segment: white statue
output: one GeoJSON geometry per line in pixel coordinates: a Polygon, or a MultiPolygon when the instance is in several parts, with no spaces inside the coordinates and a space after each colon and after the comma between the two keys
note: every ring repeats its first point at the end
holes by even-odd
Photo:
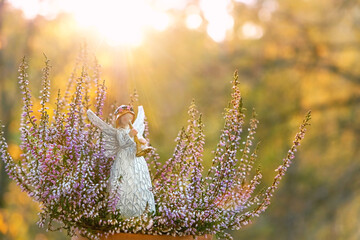
{"type": "Polygon", "coordinates": [[[145,126],[144,122],[145,114],[142,106],[138,106],[138,114],[136,120],[134,121],[135,114],[131,106],[126,105],[122,105],[115,110],[116,122],[116,128],[115,128],[101,120],[98,116],[90,110],[87,111],[88,119],[102,131],[105,142],[104,146],[105,150],[105,156],[109,157],[114,156],[115,158],[111,169],[108,186],[110,196],[116,193],[121,196],[115,208],[120,210],[122,216],[126,218],[138,216],[142,214],[148,205],[150,212],[155,212],[155,205],[150,176],[146,161],[142,155],[151,149],[146,141],[143,137],[145,126]]]}

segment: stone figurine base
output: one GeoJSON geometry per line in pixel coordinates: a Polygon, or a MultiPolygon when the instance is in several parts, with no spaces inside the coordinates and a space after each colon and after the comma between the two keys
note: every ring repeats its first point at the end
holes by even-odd
{"type": "MultiPolygon", "coordinates": [[[[194,240],[193,236],[175,236],[177,237],[166,235],[149,235],[141,234],[121,233],[116,233],[118,234],[110,235],[111,236],[100,238],[103,240],[194,240]]],[[[206,237],[204,236],[197,236],[196,240],[212,240],[212,235],[207,235],[206,237]]],[[[87,238],[79,237],[80,236],[76,236],[71,239],[72,240],[88,240],[87,238]]]]}

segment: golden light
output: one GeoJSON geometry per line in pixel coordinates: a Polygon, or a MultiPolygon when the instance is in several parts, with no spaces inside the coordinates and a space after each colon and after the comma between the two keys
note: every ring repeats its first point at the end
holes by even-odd
{"type": "Polygon", "coordinates": [[[207,28],[207,32],[210,37],[216,42],[220,42],[224,41],[227,35],[227,32],[231,31],[233,29],[234,21],[232,17],[232,16],[223,14],[218,20],[219,21],[210,21],[207,28]]]}
{"type": "Polygon", "coordinates": [[[258,25],[251,22],[246,22],[242,27],[242,34],[244,38],[249,39],[258,39],[262,37],[263,35],[263,31],[262,27],[258,25]]]}
{"type": "Polygon", "coordinates": [[[24,17],[28,19],[30,19],[34,18],[39,14],[40,10],[40,3],[36,0],[30,0],[26,1],[18,0],[11,0],[10,3],[11,3],[13,7],[17,8],[22,9],[24,17]]]}
{"type": "Polygon", "coordinates": [[[235,0],[235,2],[239,2],[247,5],[255,5],[257,2],[257,0],[235,0]]]}
{"type": "Polygon", "coordinates": [[[191,14],[186,17],[186,26],[190,29],[196,29],[200,27],[203,21],[200,15],[198,14],[191,14]]]}
{"type": "Polygon", "coordinates": [[[116,46],[120,45],[135,46],[140,45],[143,39],[143,34],[149,27],[158,30],[163,30],[167,28],[169,20],[166,14],[155,11],[145,0],[119,1],[104,0],[102,1],[90,1],[86,4],[86,8],[84,10],[84,6],[80,6],[76,9],[73,10],[73,14],[78,23],[83,27],[93,28],[94,29],[101,34],[109,45],[116,46]]]}
{"type": "Polygon", "coordinates": [[[277,1],[273,0],[267,0],[263,2],[260,10],[259,11],[258,15],[260,20],[264,21],[268,21],[271,19],[273,12],[274,12],[278,9],[278,5],[277,1]]]}
{"type": "Polygon", "coordinates": [[[224,41],[226,37],[228,32],[233,30],[234,23],[234,19],[230,13],[231,9],[231,1],[229,0],[218,1],[210,0],[200,0],[200,6],[203,11],[204,15],[208,22],[207,31],[208,35],[216,42],[220,42],[224,41]]]}
{"type": "Polygon", "coordinates": [[[121,45],[136,46],[142,43],[144,32],[151,29],[159,31],[163,31],[170,25],[170,19],[169,15],[162,11],[157,10],[148,0],[133,0],[129,1],[121,0],[116,1],[112,0],[78,0],[74,1],[68,0],[57,1],[23,0],[9,0],[12,6],[22,10],[25,18],[30,19],[35,18],[38,14],[46,17],[55,15],[61,12],[66,12],[72,15],[80,28],[88,29],[95,31],[103,37],[109,45],[116,46],[121,45]]]}
{"type": "Polygon", "coordinates": [[[167,29],[170,24],[171,20],[170,21],[170,17],[168,14],[161,12],[154,12],[153,15],[152,19],[151,24],[153,28],[159,31],[163,31],[167,29]]]}
{"type": "MultiPolygon", "coordinates": [[[[101,0],[7,0],[12,6],[22,10],[25,18],[30,19],[34,18],[39,15],[43,16],[48,19],[52,19],[62,12],[72,15],[79,29],[84,29],[89,30],[97,35],[111,46],[117,46],[121,45],[130,46],[138,46],[143,42],[145,33],[150,30],[164,31],[171,25],[172,20],[167,11],[182,11],[186,10],[186,16],[185,23],[188,29],[198,29],[201,25],[206,24],[207,26],[206,30],[208,35],[213,41],[220,42],[224,41],[228,35],[232,33],[234,26],[234,20],[232,13],[235,2],[251,5],[255,4],[258,0],[199,0],[198,5],[190,6],[188,1],[178,0],[101,0]]],[[[263,33],[261,27],[249,24],[245,24],[241,33],[242,37],[255,39],[261,37],[263,33]]],[[[258,16],[263,20],[267,18],[277,7],[275,0],[265,0],[262,4],[261,14],[258,16]]]]}

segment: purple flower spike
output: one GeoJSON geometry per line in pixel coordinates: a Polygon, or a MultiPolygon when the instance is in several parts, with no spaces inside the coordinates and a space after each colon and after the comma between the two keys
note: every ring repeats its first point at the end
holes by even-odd
{"type": "MultiPolygon", "coordinates": [[[[156,204],[156,214],[150,213],[148,206],[141,216],[124,219],[116,206],[122,195],[108,193],[108,180],[113,158],[109,158],[104,155],[104,140],[100,132],[87,120],[86,111],[93,105],[98,116],[102,116],[106,94],[105,83],[100,81],[100,67],[96,60],[93,66],[88,65],[86,48],[83,48],[68,84],[64,96],[58,91],[53,117],[49,117],[47,104],[50,98],[50,68],[49,59],[45,59],[40,97],[40,119],[35,119],[27,73],[28,66],[24,58],[19,68],[19,83],[23,98],[23,106],[20,129],[22,154],[19,163],[14,162],[7,150],[7,144],[0,130],[0,157],[4,162],[7,173],[26,193],[36,201],[41,202],[38,225],[54,231],[53,222],[57,222],[72,235],[77,233],[90,239],[98,239],[102,236],[122,232],[179,236],[191,235],[195,236],[211,234],[216,235],[218,239],[233,239],[224,231],[230,229],[238,229],[251,223],[252,219],[266,210],[279,183],[294,159],[298,147],[304,136],[311,117],[309,112],[300,127],[291,147],[281,165],[277,168],[273,183],[263,192],[256,195],[255,191],[262,178],[261,172],[253,167],[257,158],[258,145],[254,142],[258,121],[254,110],[248,127],[244,131],[245,119],[245,110],[240,92],[237,72],[235,71],[230,102],[224,113],[224,126],[221,132],[219,142],[213,153],[212,165],[208,171],[204,173],[203,159],[205,140],[203,119],[193,100],[188,111],[189,118],[187,126],[180,131],[176,139],[176,145],[173,155],[161,165],[155,149],[146,157],[153,181],[153,191],[156,204]],[[89,98],[94,91],[94,99],[89,98]]],[[[132,107],[136,100],[124,108],[133,112],[132,107]]],[[[145,138],[148,138],[148,127],[146,122],[145,127],[145,138]]]]}

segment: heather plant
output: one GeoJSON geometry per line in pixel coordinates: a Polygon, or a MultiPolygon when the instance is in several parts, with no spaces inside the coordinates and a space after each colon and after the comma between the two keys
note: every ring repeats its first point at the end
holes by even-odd
{"type": "MultiPolygon", "coordinates": [[[[60,89],[51,115],[48,108],[50,96],[50,63],[46,58],[43,72],[39,114],[34,113],[27,71],[28,65],[24,57],[19,68],[19,83],[23,99],[23,108],[20,125],[22,154],[20,160],[13,160],[7,150],[7,144],[1,131],[0,142],[0,155],[5,164],[8,175],[31,197],[41,205],[38,226],[53,230],[67,229],[69,235],[80,234],[91,239],[98,239],[102,236],[120,232],[181,236],[188,235],[196,236],[210,234],[216,235],[220,239],[233,239],[225,230],[238,229],[248,224],[266,210],[281,179],[285,174],[304,135],[310,120],[310,111],[305,117],[290,149],[277,169],[277,173],[272,184],[261,191],[257,190],[262,178],[260,170],[254,168],[257,157],[257,147],[254,138],[258,124],[254,110],[248,127],[245,127],[245,109],[242,103],[237,72],[233,76],[231,98],[224,112],[224,126],[221,132],[219,142],[213,154],[212,165],[206,173],[202,164],[205,140],[202,116],[197,109],[193,100],[188,111],[189,118],[188,123],[178,134],[173,155],[161,165],[155,149],[146,157],[151,173],[157,213],[151,214],[146,210],[141,216],[124,219],[119,211],[114,208],[118,197],[111,197],[107,191],[107,182],[111,165],[114,159],[104,156],[104,141],[100,132],[86,119],[86,110],[93,108],[98,116],[102,116],[106,93],[105,83],[101,80],[99,63],[89,64],[84,53],[69,79],[67,88],[62,97],[60,89]]],[[[137,95],[133,94],[130,104],[138,104],[137,95]]],[[[147,127],[144,136],[148,137],[147,127]]]]}

